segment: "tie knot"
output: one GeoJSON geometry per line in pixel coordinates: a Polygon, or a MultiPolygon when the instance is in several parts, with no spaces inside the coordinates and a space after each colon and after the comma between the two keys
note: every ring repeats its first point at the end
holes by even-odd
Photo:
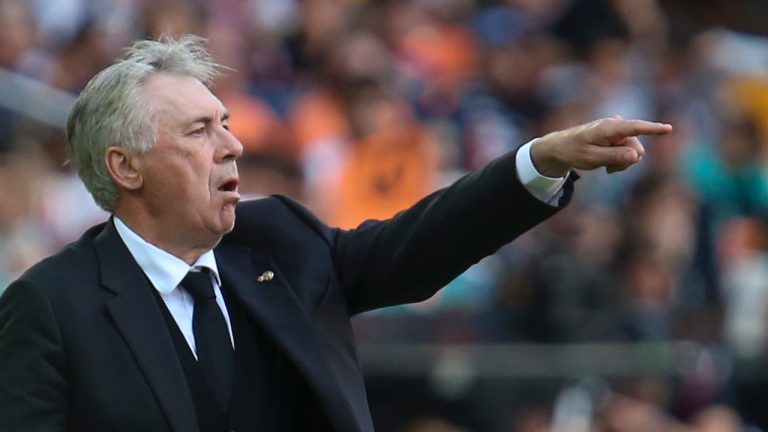
{"type": "Polygon", "coordinates": [[[196,301],[198,300],[215,299],[215,295],[210,276],[206,268],[200,271],[189,271],[181,283],[181,285],[196,301]]]}

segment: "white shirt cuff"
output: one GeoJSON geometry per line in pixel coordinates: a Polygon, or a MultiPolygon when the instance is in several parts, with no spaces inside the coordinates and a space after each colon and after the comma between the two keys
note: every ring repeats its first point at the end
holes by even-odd
{"type": "Polygon", "coordinates": [[[530,193],[543,202],[552,205],[557,205],[557,201],[561,194],[566,177],[561,177],[557,178],[547,177],[538,172],[532,161],[531,154],[531,148],[538,138],[527,143],[520,148],[516,155],[516,165],[519,180],[530,193]]]}

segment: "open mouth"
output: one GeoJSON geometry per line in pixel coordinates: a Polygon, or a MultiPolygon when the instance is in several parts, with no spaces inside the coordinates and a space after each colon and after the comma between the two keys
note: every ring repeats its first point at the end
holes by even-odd
{"type": "Polygon", "coordinates": [[[223,183],[221,186],[219,186],[218,190],[224,192],[236,192],[239,182],[240,181],[236,178],[232,178],[223,183]]]}

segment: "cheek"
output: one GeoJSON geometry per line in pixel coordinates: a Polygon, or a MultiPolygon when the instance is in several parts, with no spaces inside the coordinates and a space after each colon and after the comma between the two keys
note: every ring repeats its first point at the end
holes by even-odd
{"type": "Polygon", "coordinates": [[[205,185],[206,188],[212,188],[213,186],[212,182],[214,177],[213,172],[213,164],[205,161],[197,160],[193,167],[193,171],[192,175],[195,177],[194,181],[202,185],[205,185]]]}
{"type": "Polygon", "coordinates": [[[211,166],[193,155],[189,155],[185,160],[184,166],[180,168],[179,178],[172,181],[183,183],[182,186],[185,186],[189,193],[198,194],[204,191],[206,195],[210,194],[210,190],[212,186],[211,181],[211,166]]]}

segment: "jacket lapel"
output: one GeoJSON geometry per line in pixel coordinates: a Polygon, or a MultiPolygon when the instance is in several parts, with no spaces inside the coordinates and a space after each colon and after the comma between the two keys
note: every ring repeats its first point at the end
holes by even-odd
{"type": "Polygon", "coordinates": [[[156,300],[152,295],[150,283],[120,238],[111,220],[96,238],[96,250],[99,260],[102,284],[116,295],[107,305],[116,325],[130,348],[152,389],[174,432],[194,432],[198,430],[192,397],[170,335],[156,300]]]}
{"type": "Polygon", "coordinates": [[[215,248],[216,258],[223,282],[244,306],[253,319],[260,323],[282,348],[299,369],[317,394],[320,402],[327,411],[336,430],[355,431],[362,429],[349,397],[331,371],[322,345],[314,331],[308,312],[304,309],[275,262],[270,256],[261,254],[247,247],[226,243],[215,248]],[[273,272],[273,276],[268,276],[268,272],[273,272]]]}

